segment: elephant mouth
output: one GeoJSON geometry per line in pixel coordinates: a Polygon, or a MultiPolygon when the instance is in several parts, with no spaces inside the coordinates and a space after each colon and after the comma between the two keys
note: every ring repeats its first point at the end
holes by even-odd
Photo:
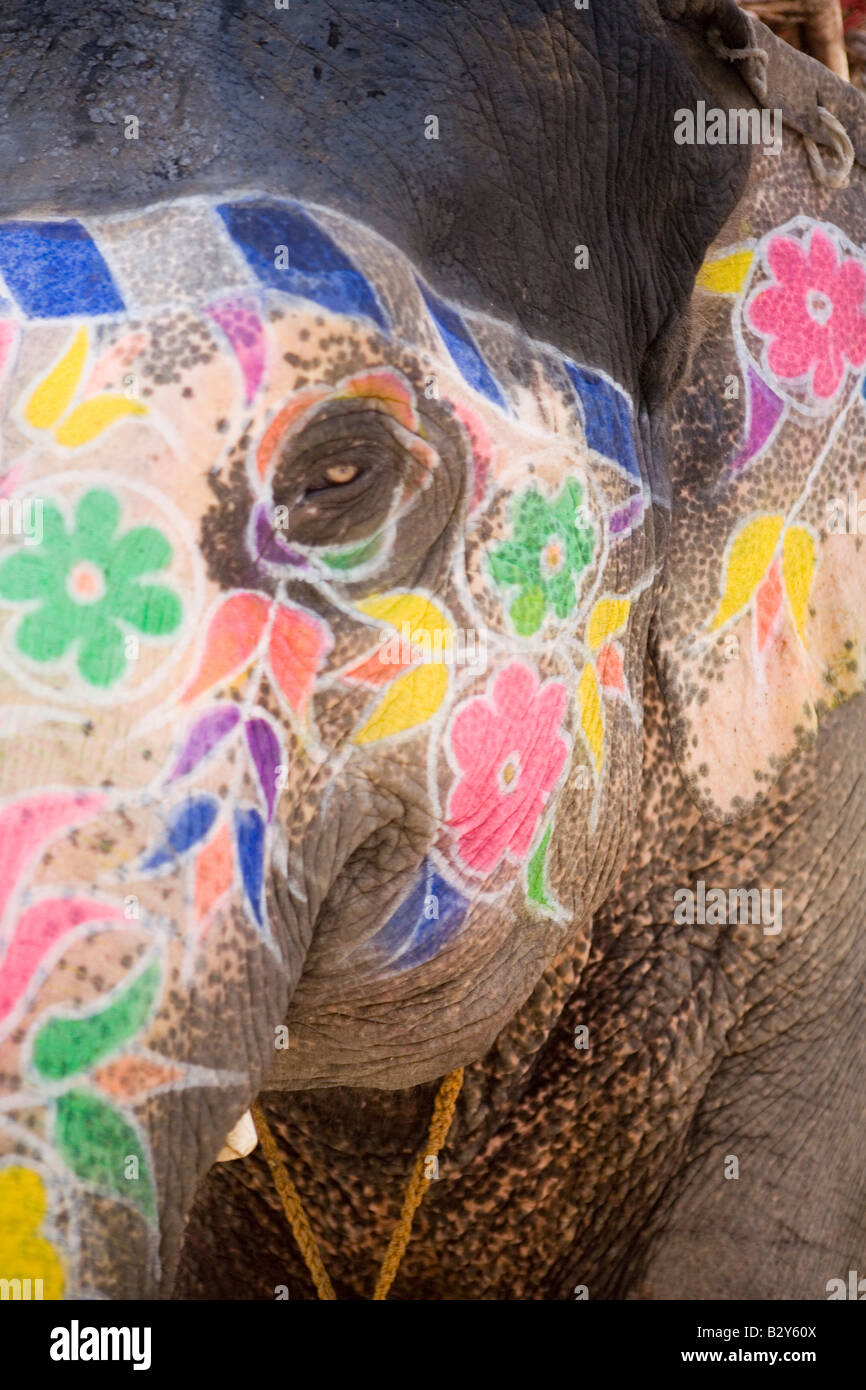
{"type": "Polygon", "coordinates": [[[516,1009],[526,1001],[544,968],[562,946],[562,926],[549,919],[523,919],[504,895],[493,909],[482,891],[469,896],[450,882],[430,852],[412,869],[392,870],[386,895],[397,905],[382,912],[382,899],[370,896],[378,857],[395,865],[408,851],[389,822],[367,836],[343,867],[315,913],[305,965],[286,1012],[289,1048],[277,1054],[266,1086],[275,1089],[315,1089],[340,1085],[401,1089],[428,1081],[485,1054],[516,1009]]]}

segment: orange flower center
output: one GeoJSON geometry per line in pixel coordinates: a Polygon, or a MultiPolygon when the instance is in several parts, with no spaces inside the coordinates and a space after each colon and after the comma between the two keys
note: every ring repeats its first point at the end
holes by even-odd
{"type": "Polygon", "coordinates": [[[81,561],[72,568],[67,578],[67,591],[69,595],[75,602],[85,604],[95,602],[105,594],[105,579],[102,570],[96,565],[88,561],[81,561]]]}
{"type": "Polygon", "coordinates": [[[510,754],[500,771],[500,785],[503,791],[507,791],[512,790],[520,769],[520,761],[519,754],[515,753],[510,754]]]}
{"type": "Polygon", "coordinates": [[[542,553],[542,561],[544,570],[547,575],[555,574],[561,570],[564,560],[564,555],[562,543],[558,538],[553,538],[546,544],[542,553]]]}

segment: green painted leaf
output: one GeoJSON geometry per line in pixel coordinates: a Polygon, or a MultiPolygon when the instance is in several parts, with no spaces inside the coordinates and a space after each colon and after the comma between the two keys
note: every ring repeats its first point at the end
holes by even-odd
{"type": "Polygon", "coordinates": [[[148,1016],[160,983],[161,969],[155,959],[143,972],[104,1009],[75,1018],[53,1018],[41,1027],[35,1037],[32,1056],[34,1066],[41,1076],[50,1081],[63,1080],[99,1062],[115,1051],[141,1029],[148,1016]]]}
{"type": "Polygon", "coordinates": [[[574,478],[568,478],[560,492],[551,505],[551,510],[565,533],[574,527],[575,514],[582,500],[582,490],[579,483],[574,478]]]}
{"type": "Polygon", "coordinates": [[[168,541],[159,530],[150,526],[137,526],[126,532],[114,545],[106,571],[109,587],[114,583],[126,584],[144,575],[167,567],[172,557],[172,549],[168,541]]]}
{"type": "Polygon", "coordinates": [[[152,1225],[156,1220],[155,1195],[148,1162],[141,1142],[135,1129],[114,1106],[91,1093],[81,1090],[70,1090],[58,1098],[55,1104],[54,1141],[60,1155],[75,1175],[110,1196],[133,1202],[152,1225]]]}
{"type": "Polygon", "coordinates": [[[532,577],[537,577],[538,571],[537,557],[525,547],[513,541],[505,541],[489,554],[490,571],[495,581],[505,585],[517,585],[532,577]]]}
{"type": "Polygon", "coordinates": [[[55,564],[42,548],[21,550],[8,556],[0,565],[0,597],[13,601],[21,601],[51,596],[60,585],[55,564]]]}
{"type": "Polygon", "coordinates": [[[574,579],[570,570],[566,569],[549,580],[546,586],[548,598],[557,617],[563,620],[571,614],[576,604],[576,593],[574,579]]]}
{"type": "Polygon", "coordinates": [[[143,634],[151,636],[162,636],[172,634],[180,624],[182,615],[182,604],[176,593],[162,585],[133,582],[126,587],[122,586],[108,596],[107,606],[114,615],[121,618],[143,634]]]}
{"type": "Polygon", "coordinates": [[[544,613],[545,601],[543,590],[540,586],[523,591],[511,606],[510,612],[516,631],[523,636],[529,636],[536,632],[541,624],[544,613]]]}
{"type": "Polygon", "coordinates": [[[553,905],[548,898],[545,887],[545,859],[552,832],[550,824],[545,831],[541,841],[531,857],[527,869],[527,895],[529,899],[544,908],[552,909],[553,905]]]}
{"type": "Polygon", "coordinates": [[[345,570],[353,568],[365,562],[376,554],[380,548],[382,540],[382,533],[378,533],[370,539],[348,550],[340,551],[322,552],[319,558],[330,568],[338,570],[345,570]]]}
{"type": "Polygon", "coordinates": [[[114,683],[126,670],[127,664],[123,635],[113,622],[95,620],[80,647],[77,660],[78,669],[83,679],[95,687],[105,688],[114,683]]]}

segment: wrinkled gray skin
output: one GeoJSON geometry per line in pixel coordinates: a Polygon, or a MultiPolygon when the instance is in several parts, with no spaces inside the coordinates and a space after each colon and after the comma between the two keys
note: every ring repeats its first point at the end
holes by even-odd
{"type": "MultiPolygon", "coordinates": [[[[266,1106],[311,1215],[340,1297],[367,1297],[413,1156],[425,1135],[437,1076],[460,1061],[470,1064],[440,1183],[426,1197],[395,1298],[568,1298],[583,1284],[592,1298],[824,1298],[827,1280],[864,1264],[862,1131],[865,1103],[863,928],[864,702],[847,703],[823,720],[817,742],[778,777],[763,804],[726,820],[687,794],[677,763],[655,648],[657,604],[677,605],[662,576],[669,558],[695,534],[678,516],[678,498],[719,475],[742,420],[714,416],[724,370],[689,325],[688,304],[696,270],[725,223],[734,243],[750,160],[746,149],[673,147],[671,111],[700,99],[744,106],[752,97],[706,41],[709,22],[721,22],[730,48],[743,42],[732,5],[694,6],[694,20],[662,18],[651,0],[605,0],[580,13],[545,3],[294,4],[287,12],[237,2],[190,9],[153,0],[126,12],[107,5],[37,6],[2,23],[2,212],[117,210],[184,193],[260,186],[353,215],[398,246],[444,296],[485,312],[608,372],[634,395],[654,518],[646,535],[661,576],[650,608],[629,639],[643,645],[643,764],[618,762],[603,864],[587,865],[595,911],[577,924],[558,956],[515,987],[523,1001],[504,1027],[493,990],[488,1021],[466,1030],[442,1008],[443,1042],[416,1061],[401,1035],[381,1090],[370,1087],[363,1025],[338,1054],[340,1086],[264,1092],[266,1106]],[[723,884],[781,884],[798,909],[782,939],[673,924],[673,891],[704,877],[723,884]],[[128,111],[141,117],[142,139],[125,143],[117,124],[128,111]],[[440,113],[440,142],[419,139],[426,113],[440,113]],[[574,244],[590,245],[590,270],[574,272],[574,244]],[[589,1027],[590,1052],[574,1049],[576,1026],[589,1027]],[[726,1156],[738,1157],[739,1180],[725,1179],[726,1156]]],[[[261,1156],[207,1172],[227,1128],[250,1094],[223,1106],[167,1105],[153,1134],[158,1171],[179,1174],[162,1214],[163,1295],[190,1297],[313,1296],[309,1280],[284,1228],[261,1156]],[[185,1230],[194,1181],[204,1174],[185,1230]]],[[[247,1055],[251,1079],[265,1075],[272,1022],[283,1016],[317,927],[313,919],[287,930],[287,979],[247,978],[248,997],[220,997],[220,1021],[196,1015],[199,1056],[247,1055]]],[[[141,1270],[106,1216],[104,1286],[123,1297],[143,1291],[141,1270]]],[[[860,184],[835,215],[856,242],[865,234],[860,184]]],[[[779,202],[756,218],[758,235],[801,209],[779,202]]],[[[786,154],[802,177],[803,155],[795,139],[786,154]]],[[[716,572],[725,537],[707,540],[716,572]]]]}

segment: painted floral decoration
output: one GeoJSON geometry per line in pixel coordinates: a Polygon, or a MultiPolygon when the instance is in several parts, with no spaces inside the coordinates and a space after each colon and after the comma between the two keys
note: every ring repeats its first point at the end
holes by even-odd
{"type": "Polygon", "coordinates": [[[47,1195],[41,1175],[31,1169],[16,1165],[0,1170],[0,1270],[4,1279],[42,1281],[36,1296],[48,1300],[58,1300],[63,1296],[64,1278],[62,1265],[54,1245],[41,1235],[40,1230],[47,1212],[47,1195]]]}
{"type": "Polygon", "coordinates": [[[590,561],[595,539],[594,528],[580,510],[583,497],[581,486],[575,479],[568,479],[553,500],[547,500],[534,486],[517,499],[512,512],[513,537],[494,547],[489,556],[490,573],[498,583],[519,590],[509,609],[517,634],[529,637],[539,629],[546,614],[550,611],[560,620],[566,620],[574,611],[577,601],[579,577],[590,561]]]}
{"type": "Polygon", "coordinates": [[[487,695],[470,698],[456,711],[451,732],[451,752],[462,775],[450,795],[447,821],[458,839],[458,851],[466,866],[482,875],[492,871],[508,850],[518,862],[528,854],[549,794],[564,768],[569,746],[559,732],[568,699],[565,685],[557,681],[540,686],[537,674],[521,662],[512,662],[495,675],[487,695]]]}
{"type": "Polygon", "coordinates": [[[317,559],[337,575],[354,570],[383,555],[385,528],[349,546],[288,546],[270,522],[274,509],[270,488],[276,466],[289,441],[301,434],[324,408],[339,402],[356,401],[359,410],[373,410],[391,419],[400,432],[400,443],[411,462],[389,519],[390,523],[430,484],[439,459],[433,446],[423,438],[423,427],[416,405],[415,390],[401,373],[389,367],[374,367],[345,378],[333,386],[315,385],[295,392],[266,428],[256,451],[254,483],[263,502],[254,512],[257,521],[251,537],[255,559],[305,568],[307,561],[306,550],[315,550],[317,559]]]}
{"type": "Polygon", "coordinates": [[[831,239],[819,228],[813,230],[807,248],[793,237],[778,235],[769,242],[766,259],[776,283],[760,291],[750,303],[748,320],[757,331],[770,339],[766,364],[783,380],[811,375],[811,386],[815,397],[823,402],[834,396],[844,379],[847,363],[859,370],[866,362],[866,268],[854,257],[840,257],[831,239]]]}
{"type": "Polygon", "coordinates": [[[817,556],[816,540],[806,527],[799,525],[787,526],[782,514],[761,514],[740,526],[729,548],[723,578],[722,597],[711,623],[711,631],[717,631],[748,608],[753,612],[758,653],[765,656],[776,637],[786,611],[800,641],[806,646],[806,627],[817,556]]]}
{"type": "Polygon", "coordinates": [[[121,510],[115,496],[103,489],[92,489],[79,499],[72,529],[68,532],[59,509],[50,502],[43,506],[41,542],[24,546],[0,563],[0,599],[15,603],[36,601],[36,606],[16,625],[15,642],[21,654],[44,664],[61,658],[70,647],[77,646],[77,665],[81,677],[93,687],[106,688],[118,680],[127,668],[123,626],[149,637],[165,637],[177,629],[182,618],[179,595],[166,586],[142,582],[142,578],[166,567],[172,558],[171,546],[161,532],[152,526],[137,526],[117,536],[121,510]]]}

